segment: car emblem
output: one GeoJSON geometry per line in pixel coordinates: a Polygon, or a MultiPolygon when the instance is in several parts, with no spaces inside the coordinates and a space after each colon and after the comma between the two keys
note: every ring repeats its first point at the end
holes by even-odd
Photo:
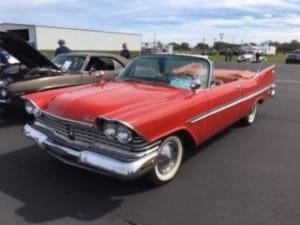
{"type": "Polygon", "coordinates": [[[68,137],[70,140],[74,140],[75,138],[74,128],[68,125],[67,124],[67,129],[68,137]]]}

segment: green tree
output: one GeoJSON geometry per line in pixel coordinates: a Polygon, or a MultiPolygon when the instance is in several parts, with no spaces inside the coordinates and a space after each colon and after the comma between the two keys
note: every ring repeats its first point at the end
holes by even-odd
{"type": "Polygon", "coordinates": [[[190,47],[188,43],[186,42],[182,42],[180,46],[181,50],[185,51],[189,51],[190,49],[190,47]]]}
{"type": "Polygon", "coordinates": [[[193,47],[198,50],[208,50],[209,48],[210,47],[206,44],[202,42],[195,45],[197,46],[193,47]]]}

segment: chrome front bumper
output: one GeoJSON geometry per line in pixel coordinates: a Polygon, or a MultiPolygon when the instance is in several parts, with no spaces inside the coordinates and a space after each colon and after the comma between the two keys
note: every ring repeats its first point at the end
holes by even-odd
{"type": "Polygon", "coordinates": [[[64,162],[71,165],[90,170],[107,175],[127,179],[133,179],[141,176],[154,167],[158,157],[158,150],[145,155],[133,161],[123,161],[101,154],[85,150],[80,151],[76,150],[60,145],[56,143],[47,136],[30,125],[26,124],[23,130],[23,134],[28,137],[34,140],[41,148],[45,149],[54,156],[64,162]]]}
{"type": "Polygon", "coordinates": [[[4,104],[8,104],[12,102],[11,99],[0,99],[0,103],[4,104]]]}

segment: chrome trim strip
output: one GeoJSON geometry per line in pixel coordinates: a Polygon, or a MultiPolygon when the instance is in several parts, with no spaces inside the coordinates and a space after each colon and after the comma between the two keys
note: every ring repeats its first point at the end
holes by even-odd
{"type": "Polygon", "coordinates": [[[106,156],[102,154],[89,151],[84,149],[81,151],[77,151],[71,148],[65,147],[61,145],[55,143],[44,134],[34,128],[28,124],[26,124],[23,129],[23,134],[28,137],[34,140],[40,147],[45,149],[58,158],[69,164],[79,166],[83,168],[88,169],[96,170],[97,172],[120,177],[125,178],[134,178],[140,176],[150,169],[153,168],[157,160],[159,152],[158,150],[150,153],[144,156],[133,161],[128,162],[119,160],[112,157],[106,156]],[[75,158],[75,159],[66,160],[63,156],[71,156],[75,158]]]}
{"type": "Polygon", "coordinates": [[[0,103],[9,104],[11,101],[11,99],[0,99],[0,103]]]}
{"type": "Polygon", "coordinates": [[[162,141],[153,142],[155,143],[147,144],[142,146],[136,145],[131,146],[132,150],[133,151],[123,150],[122,150],[116,146],[103,143],[95,143],[94,145],[90,145],[79,141],[72,141],[59,134],[57,134],[55,130],[37,121],[35,121],[34,124],[35,125],[49,131],[53,133],[53,135],[57,137],[71,145],[79,145],[76,147],[81,148],[89,148],[97,150],[101,150],[101,149],[108,152],[119,154],[125,156],[139,158],[144,156],[145,155],[155,151],[159,149],[159,145],[162,141]]]}
{"type": "Polygon", "coordinates": [[[212,110],[210,110],[195,117],[189,121],[187,122],[191,123],[195,123],[200,121],[206,118],[211,116],[228,109],[239,104],[255,97],[263,93],[271,88],[272,88],[273,84],[272,84],[258,91],[237,100],[229,103],[227,103],[212,110]]]}

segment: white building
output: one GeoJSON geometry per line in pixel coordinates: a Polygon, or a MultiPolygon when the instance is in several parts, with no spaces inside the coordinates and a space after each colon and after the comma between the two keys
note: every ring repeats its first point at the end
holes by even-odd
{"type": "Polygon", "coordinates": [[[95,30],[79,29],[46,26],[34,25],[18,24],[6,23],[2,23],[0,26],[0,31],[12,32],[16,33],[20,36],[25,40],[34,44],[35,47],[40,50],[53,50],[58,47],[57,42],[59,39],[63,39],[66,41],[66,45],[71,49],[77,51],[87,51],[91,50],[96,51],[120,51],[122,48],[122,43],[126,42],[130,51],[140,51],[142,42],[142,35],[140,34],[113,32],[99,31],[95,30]]]}
{"type": "Polygon", "coordinates": [[[276,55],[276,53],[277,49],[276,46],[272,46],[268,44],[270,43],[266,42],[264,43],[262,43],[259,47],[262,53],[266,55],[276,55]]]}
{"type": "Polygon", "coordinates": [[[265,55],[276,55],[276,50],[277,52],[276,46],[272,46],[267,42],[265,42],[260,45],[256,46],[254,46],[250,44],[245,44],[240,47],[241,50],[247,53],[247,52],[251,52],[255,53],[257,52],[261,53],[265,55]]]}

